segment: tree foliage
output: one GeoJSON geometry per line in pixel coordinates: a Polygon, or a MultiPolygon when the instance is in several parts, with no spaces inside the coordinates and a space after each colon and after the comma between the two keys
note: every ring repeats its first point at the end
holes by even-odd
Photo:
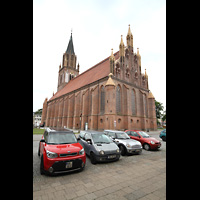
{"type": "Polygon", "coordinates": [[[155,100],[156,114],[157,119],[161,119],[162,117],[162,113],[161,113],[164,109],[163,105],[162,104],[162,103],[155,100]]]}

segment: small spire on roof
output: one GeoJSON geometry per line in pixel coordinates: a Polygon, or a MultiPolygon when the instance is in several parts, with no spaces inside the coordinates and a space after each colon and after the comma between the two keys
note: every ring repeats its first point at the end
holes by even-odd
{"type": "Polygon", "coordinates": [[[109,75],[108,81],[107,81],[105,86],[115,86],[115,84],[112,78],[113,74],[111,72],[109,75]]]}
{"type": "Polygon", "coordinates": [[[155,98],[150,90],[149,93],[148,98],[155,98]]]}
{"type": "Polygon", "coordinates": [[[145,78],[147,78],[148,77],[146,72],[146,68],[145,70],[145,78]]]}
{"type": "Polygon", "coordinates": [[[127,26],[129,26],[128,31],[128,35],[132,35],[130,28],[130,24],[127,26]]]}
{"type": "Polygon", "coordinates": [[[116,59],[115,58],[113,54],[113,49],[112,47],[111,52],[110,60],[112,59],[116,59]]]}

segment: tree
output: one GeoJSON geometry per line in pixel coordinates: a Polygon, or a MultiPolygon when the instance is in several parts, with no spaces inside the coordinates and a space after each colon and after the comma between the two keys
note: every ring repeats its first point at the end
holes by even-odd
{"type": "Polygon", "coordinates": [[[166,119],[166,110],[165,110],[162,115],[162,121],[165,121],[166,119]]]}
{"type": "Polygon", "coordinates": [[[42,114],[42,110],[44,109],[39,109],[34,113],[37,114],[42,114]]]}
{"type": "Polygon", "coordinates": [[[161,119],[162,117],[162,113],[160,112],[162,112],[164,108],[161,102],[159,102],[155,100],[156,114],[157,119],[161,119]]]}

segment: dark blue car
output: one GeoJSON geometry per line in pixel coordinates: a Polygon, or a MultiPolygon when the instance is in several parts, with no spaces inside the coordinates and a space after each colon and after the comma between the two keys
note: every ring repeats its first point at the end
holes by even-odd
{"type": "Polygon", "coordinates": [[[159,137],[164,141],[166,141],[166,129],[165,129],[161,131],[159,137]]]}

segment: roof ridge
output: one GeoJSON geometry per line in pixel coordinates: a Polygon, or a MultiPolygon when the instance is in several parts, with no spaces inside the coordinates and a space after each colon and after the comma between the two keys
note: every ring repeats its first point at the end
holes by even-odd
{"type": "MultiPolygon", "coordinates": [[[[107,58],[108,60],[110,56],[108,56],[108,57],[101,61],[95,65],[91,67],[77,76],[73,78],[70,82],[73,80],[74,80],[78,77],[84,74],[92,69],[96,67],[100,64],[101,64],[107,60],[107,58]]],[[[116,56],[116,54],[120,51],[118,51],[114,53],[114,56],[116,56]]],[[[68,81],[68,83],[69,83],[69,82],[68,81]]],[[[67,84],[66,83],[66,85],[67,85],[67,84]]]]}
{"type": "MultiPolygon", "coordinates": [[[[70,84],[72,84],[74,80],[75,80],[79,77],[80,77],[86,73],[87,72],[95,68],[96,67],[97,67],[104,62],[108,60],[110,56],[108,56],[108,57],[101,61],[95,65],[91,67],[77,76],[72,79],[60,90],[55,93],[54,96],[53,96],[48,100],[52,100],[53,97],[57,95],[60,91],[64,90],[64,88],[65,88],[70,84]]],[[[119,51],[118,51],[114,53],[114,56],[116,56],[119,51]]]]}

